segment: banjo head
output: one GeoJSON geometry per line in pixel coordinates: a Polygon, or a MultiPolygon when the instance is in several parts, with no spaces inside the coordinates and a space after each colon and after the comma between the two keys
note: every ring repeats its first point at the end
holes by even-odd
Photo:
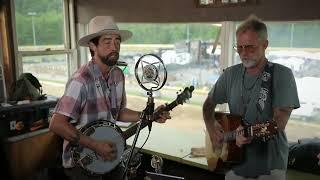
{"type": "Polygon", "coordinates": [[[117,154],[116,158],[112,161],[105,161],[95,152],[88,148],[78,147],[73,150],[73,159],[75,163],[79,165],[91,175],[102,175],[107,173],[113,170],[120,163],[122,155],[125,149],[125,139],[123,138],[121,129],[111,122],[107,121],[99,121],[84,127],[80,130],[83,134],[89,136],[95,140],[108,141],[113,142],[116,146],[117,150],[117,154]]]}

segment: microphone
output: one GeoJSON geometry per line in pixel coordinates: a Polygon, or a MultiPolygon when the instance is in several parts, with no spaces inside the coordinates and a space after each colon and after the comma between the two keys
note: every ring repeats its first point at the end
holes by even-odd
{"type": "Polygon", "coordinates": [[[165,66],[161,58],[156,55],[152,54],[146,54],[139,58],[140,59],[136,62],[135,69],[135,76],[137,80],[139,85],[145,90],[149,92],[151,92],[150,94],[151,96],[153,91],[157,91],[163,87],[167,79],[167,71],[165,66]]]}
{"type": "Polygon", "coordinates": [[[144,66],[142,70],[143,74],[143,77],[149,82],[156,81],[157,77],[158,79],[159,71],[158,69],[155,65],[151,64],[147,64],[149,65],[144,66]]]}
{"type": "Polygon", "coordinates": [[[116,65],[119,66],[128,66],[128,63],[123,61],[117,61],[116,65]]]}

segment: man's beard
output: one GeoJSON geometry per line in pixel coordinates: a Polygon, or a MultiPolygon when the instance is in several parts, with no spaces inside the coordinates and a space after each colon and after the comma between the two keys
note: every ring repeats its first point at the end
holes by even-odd
{"type": "Polygon", "coordinates": [[[101,57],[101,61],[105,64],[109,66],[113,66],[116,65],[119,58],[119,53],[117,52],[111,52],[111,53],[104,57],[101,57]]]}
{"type": "Polygon", "coordinates": [[[242,60],[242,64],[247,68],[252,68],[257,66],[257,61],[253,59],[251,59],[243,58],[242,60]]]}

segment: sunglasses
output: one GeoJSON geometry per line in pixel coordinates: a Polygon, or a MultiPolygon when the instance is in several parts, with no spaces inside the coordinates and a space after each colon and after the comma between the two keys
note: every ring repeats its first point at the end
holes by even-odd
{"type": "Polygon", "coordinates": [[[239,53],[243,52],[244,50],[248,52],[252,52],[251,53],[255,51],[258,46],[259,45],[236,45],[232,48],[235,48],[233,49],[239,53]]]}

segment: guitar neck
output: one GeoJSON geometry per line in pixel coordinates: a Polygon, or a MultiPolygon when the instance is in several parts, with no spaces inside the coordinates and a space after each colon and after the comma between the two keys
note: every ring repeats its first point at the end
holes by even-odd
{"type": "Polygon", "coordinates": [[[247,127],[244,129],[238,132],[236,130],[224,133],[224,140],[225,142],[232,141],[236,140],[236,136],[239,135],[244,135],[246,137],[252,137],[251,128],[251,126],[250,126],[248,127],[247,127]]]}
{"type": "MultiPolygon", "coordinates": [[[[171,102],[171,103],[166,105],[163,109],[160,110],[155,113],[154,112],[153,118],[152,122],[153,121],[159,118],[159,114],[160,114],[164,111],[170,111],[178,105],[180,104],[178,103],[176,99],[175,101],[171,102]]],[[[135,124],[131,127],[125,131],[123,133],[124,138],[127,139],[136,133],[136,131],[139,125],[137,122],[136,124],[135,124]]],[[[140,130],[141,129],[145,128],[148,124],[149,123],[145,120],[143,120],[141,124],[140,130]]]]}

